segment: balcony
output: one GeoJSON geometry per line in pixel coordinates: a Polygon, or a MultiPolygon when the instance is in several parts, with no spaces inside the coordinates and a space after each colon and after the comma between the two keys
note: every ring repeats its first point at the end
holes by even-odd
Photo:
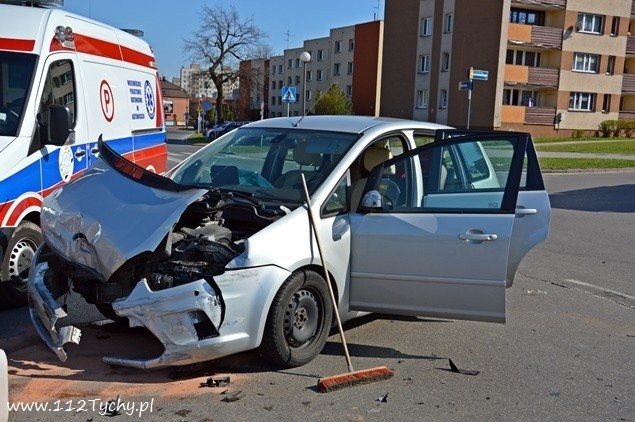
{"type": "Polygon", "coordinates": [[[528,84],[532,86],[546,87],[553,88],[557,88],[559,83],[559,70],[556,68],[551,68],[529,67],[528,72],[528,84]]]}
{"type": "Polygon", "coordinates": [[[529,25],[510,23],[508,29],[508,45],[519,45],[528,47],[532,47],[544,49],[562,49],[562,29],[558,28],[542,26],[529,25]]]}
{"type": "Polygon", "coordinates": [[[507,64],[505,67],[505,73],[504,78],[506,85],[514,85],[514,84],[532,87],[540,87],[557,89],[559,78],[559,70],[555,68],[527,67],[529,66],[513,65],[507,64]]]}
{"type": "Polygon", "coordinates": [[[529,5],[533,7],[538,9],[549,10],[560,10],[565,9],[566,5],[566,0],[513,0],[511,4],[529,5]]]}
{"type": "Polygon", "coordinates": [[[627,38],[626,53],[627,57],[629,55],[635,55],[635,36],[628,36],[627,38]]]}
{"type": "Polygon", "coordinates": [[[635,74],[625,74],[623,75],[622,84],[622,94],[624,95],[635,94],[635,74]]]}
{"type": "Polygon", "coordinates": [[[618,118],[621,120],[635,120],[635,111],[619,111],[619,113],[618,118]]]}
{"type": "Polygon", "coordinates": [[[556,112],[556,109],[553,107],[525,107],[525,124],[542,125],[553,125],[556,112]]]}

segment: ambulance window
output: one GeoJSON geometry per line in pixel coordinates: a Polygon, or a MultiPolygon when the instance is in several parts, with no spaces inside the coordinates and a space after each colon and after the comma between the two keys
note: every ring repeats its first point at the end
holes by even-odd
{"type": "Polygon", "coordinates": [[[51,64],[47,73],[38,113],[39,121],[43,124],[47,124],[47,114],[48,106],[52,104],[65,105],[71,110],[73,125],[75,122],[75,116],[76,112],[74,74],[73,67],[71,61],[67,60],[60,60],[51,64]]]}

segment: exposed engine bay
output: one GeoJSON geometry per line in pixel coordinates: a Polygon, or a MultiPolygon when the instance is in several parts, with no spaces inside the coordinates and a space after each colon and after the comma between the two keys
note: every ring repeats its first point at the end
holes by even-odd
{"type": "Polygon", "coordinates": [[[89,303],[96,304],[99,310],[107,317],[114,319],[115,315],[110,306],[117,299],[128,296],[140,280],[145,280],[152,291],[159,291],[203,279],[214,286],[213,276],[223,274],[226,264],[244,251],[244,240],[286,214],[282,209],[268,209],[261,203],[251,200],[247,195],[214,189],[189,205],[179,220],[157,248],[134,257],[118,268],[107,281],[92,269],[71,262],[51,252],[42,255],[42,261],[47,261],[52,270],[47,273],[55,276],[56,280],[48,280],[47,284],[53,289],[56,298],[67,292],[69,287],[66,280],[72,279],[72,289],[80,294],[89,303]]]}

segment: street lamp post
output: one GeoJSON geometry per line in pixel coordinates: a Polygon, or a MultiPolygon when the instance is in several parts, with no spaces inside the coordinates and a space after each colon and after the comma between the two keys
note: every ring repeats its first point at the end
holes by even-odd
{"type": "Polygon", "coordinates": [[[311,60],[311,56],[309,52],[303,51],[300,56],[300,60],[303,64],[303,81],[302,104],[302,115],[303,117],[306,113],[306,82],[307,78],[306,73],[306,64],[311,60]]]}

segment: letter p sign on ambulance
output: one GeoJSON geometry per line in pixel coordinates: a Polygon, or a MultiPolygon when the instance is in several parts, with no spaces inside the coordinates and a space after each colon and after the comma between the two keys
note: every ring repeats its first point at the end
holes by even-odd
{"type": "Polygon", "coordinates": [[[105,118],[109,122],[113,121],[114,114],[114,98],[111,88],[106,80],[102,80],[100,87],[100,100],[102,112],[105,118]]]}

